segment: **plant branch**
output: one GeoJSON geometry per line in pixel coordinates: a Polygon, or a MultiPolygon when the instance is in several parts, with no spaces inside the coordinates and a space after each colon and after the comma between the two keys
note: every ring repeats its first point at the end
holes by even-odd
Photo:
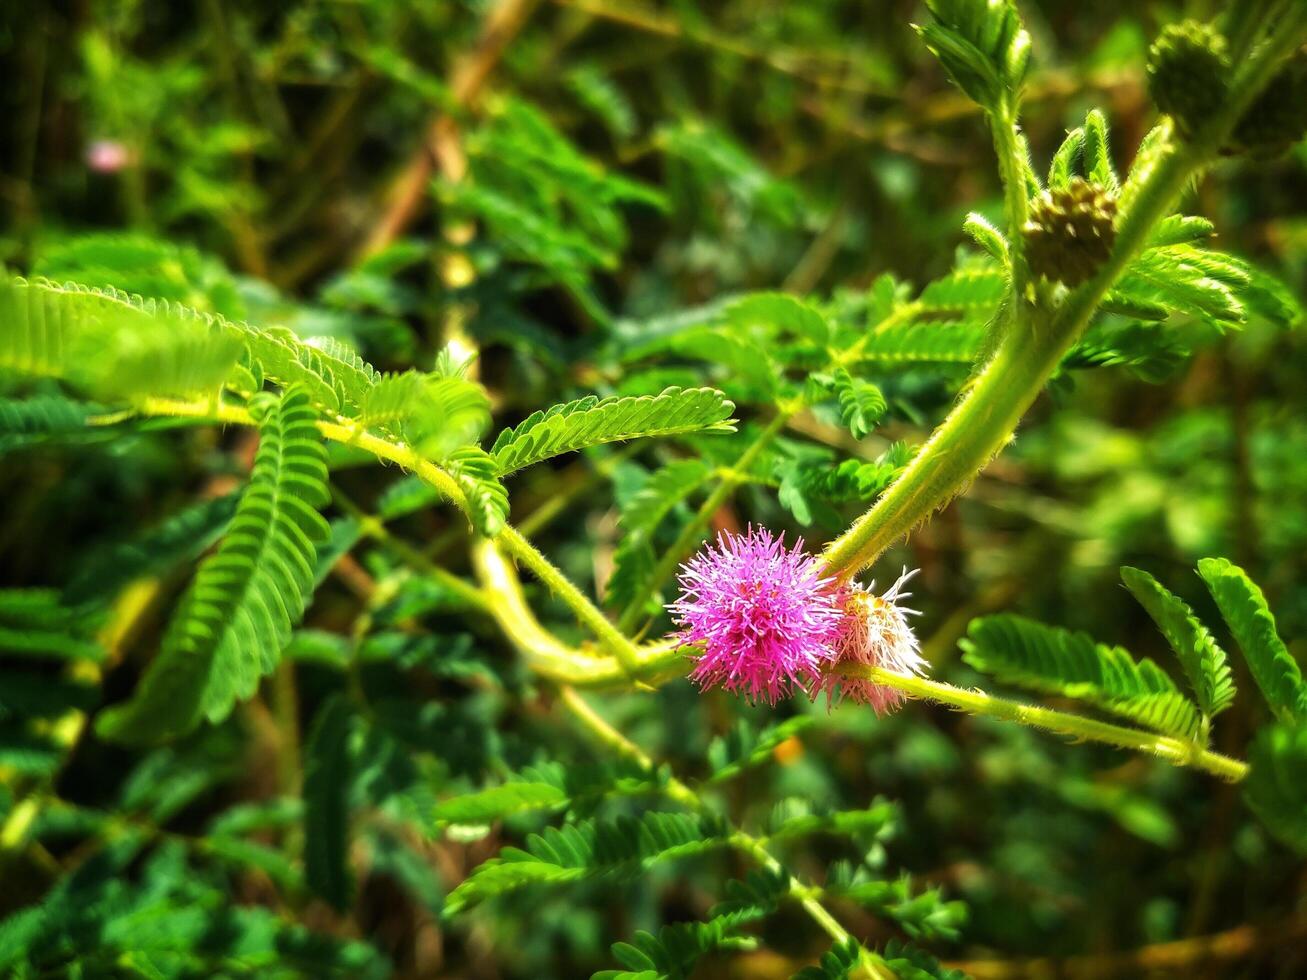
{"type": "MultiPolygon", "coordinates": [[[[819,891],[804,885],[768,850],[763,841],[742,830],[734,829],[728,842],[770,873],[785,876],[789,895],[797,901],[813,921],[837,944],[847,943],[852,937],[818,899],[819,891]]],[[[561,702],[597,742],[653,774],[657,768],[651,757],[604,719],[574,690],[563,686],[559,692],[561,702]]],[[[706,806],[699,794],[675,776],[669,776],[663,787],[668,796],[695,812],[706,812],[706,806]]],[[[893,976],[879,956],[859,945],[862,960],[863,976],[877,980],[892,980],[893,976]]]]}
{"type": "Polygon", "coordinates": [[[1247,776],[1248,766],[1243,762],[1209,750],[1199,743],[1121,726],[1074,714],[1021,703],[915,676],[907,676],[863,665],[847,665],[840,670],[847,676],[867,679],[916,698],[931,700],[976,715],[984,715],[1010,721],[1083,740],[1093,741],[1154,755],[1176,764],[1200,768],[1228,781],[1238,782],[1247,776]]]}
{"type": "MultiPolygon", "coordinates": [[[[382,250],[398,238],[417,217],[428,195],[428,185],[435,166],[457,130],[457,123],[449,112],[441,111],[430,125],[424,140],[394,184],[390,205],[369,234],[362,253],[366,256],[382,250]]],[[[475,104],[492,70],[499,61],[508,45],[525,24],[539,0],[501,0],[486,13],[481,34],[475,47],[455,68],[450,85],[450,98],[455,108],[466,110],[475,104]]],[[[448,170],[451,165],[442,162],[442,169],[448,170]]]]}
{"type": "MultiPolygon", "coordinates": [[[[507,527],[495,540],[506,552],[529,568],[572,609],[579,622],[586,626],[635,677],[646,670],[641,653],[602,613],[525,538],[513,528],[507,527]]],[[[465,494],[450,475],[409,447],[337,422],[318,420],[317,427],[327,439],[351,445],[398,465],[419,477],[466,515],[469,508],[465,494]]],[[[251,426],[254,422],[244,407],[206,400],[189,402],[147,397],[138,405],[140,414],[200,419],[251,426]]]]}
{"type": "Polygon", "coordinates": [[[1301,18],[1275,34],[1275,39],[1249,61],[1236,80],[1226,103],[1188,143],[1166,147],[1142,181],[1119,226],[1113,254],[1093,278],[1066,296],[1051,317],[1038,308],[1016,316],[994,354],[973,381],[966,394],[885,494],[848,530],[827,548],[822,557],[833,572],[847,577],[873,562],[888,546],[904,536],[959,493],[1009,441],[1021,419],[1069,349],[1082,333],[1103,297],[1142,248],[1156,223],[1167,215],[1187,183],[1217,155],[1240,115],[1302,38],[1301,18]]]}

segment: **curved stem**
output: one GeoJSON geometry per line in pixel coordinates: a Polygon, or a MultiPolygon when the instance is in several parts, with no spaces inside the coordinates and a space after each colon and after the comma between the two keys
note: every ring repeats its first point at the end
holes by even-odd
{"type": "Polygon", "coordinates": [[[1243,762],[1209,750],[1195,742],[1116,725],[1070,713],[1048,709],[996,697],[977,690],[968,690],[924,678],[893,673],[882,669],[850,664],[840,671],[848,676],[862,678],[893,688],[910,696],[934,701],[973,714],[999,718],[1084,740],[1094,741],[1155,755],[1176,764],[1203,769],[1227,781],[1236,782],[1246,778],[1248,766],[1243,762]]]}
{"type": "MultiPolygon", "coordinates": [[[[817,898],[817,890],[804,885],[767,849],[765,842],[739,829],[734,829],[729,838],[729,843],[771,873],[785,876],[790,897],[798,901],[807,914],[836,944],[848,943],[853,938],[817,898]]],[[[559,689],[560,700],[597,742],[651,773],[656,769],[653,758],[604,719],[573,689],[565,686],[559,689]]],[[[675,776],[669,776],[664,784],[664,791],[670,797],[695,812],[706,812],[705,803],[698,793],[675,776]]],[[[863,975],[874,980],[892,980],[893,976],[880,957],[859,944],[863,975]]]]}
{"type": "MultiPolygon", "coordinates": [[[[638,672],[641,658],[633,642],[620,632],[582,593],[515,529],[508,527],[496,539],[506,551],[529,568],[570,607],[580,622],[592,631],[633,675],[638,672]]],[[[468,513],[468,502],[462,490],[448,473],[407,446],[334,422],[319,420],[316,426],[326,438],[362,449],[381,459],[393,462],[418,476],[464,513],[468,513]]],[[[140,405],[141,414],[173,417],[206,419],[233,424],[252,425],[253,421],[245,408],[209,401],[188,402],[148,397],[140,405]]]]}
{"type": "Polygon", "coordinates": [[[685,656],[675,641],[665,641],[633,649],[632,665],[627,669],[612,658],[588,656],[563,644],[540,625],[526,601],[514,569],[492,542],[481,539],[472,548],[472,560],[491,614],[534,671],[557,682],[582,687],[609,687],[636,682],[650,684],[684,673],[685,656]]]}

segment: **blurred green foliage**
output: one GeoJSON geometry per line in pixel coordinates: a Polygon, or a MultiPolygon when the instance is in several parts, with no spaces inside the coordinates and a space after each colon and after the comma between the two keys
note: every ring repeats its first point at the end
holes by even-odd
{"type": "MultiPolygon", "coordinates": [[[[1202,773],[916,702],[890,718],[795,700],[769,711],[675,683],[594,700],[604,718],[657,761],[652,771],[591,744],[465,593],[467,522],[422,485],[340,442],[327,447],[333,501],[296,580],[314,602],[255,697],[171,745],[129,751],[84,718],[130,697],[158,651],[195,563],[240,514],[233,492],[259,464],[248,432],[155,417],[90,428],[142,384],[185,388],[253,364],[177,317],[169,326],[194,341],[174,362],[95,337],[85,384],[0,375],[0,969],[16,976],[465,976],[470,977],[683,976],[842,976],[858,955],[820,933],[770,876],[721,843],[724,821],[776,842],[787,869],[819,886],[844,924],[902,975],[1235,976],[1295,976],[1306,970],[1303,868],[1274,815],[1305,801],[1293,775],[1307,768],[1302,732],[1275,727],[1218,606],[1193,570],[1200,558],[1227,555],[1264,589],[1293,663],[1307,654],[1307,358],[1296,300],[1307,286],[1307,143],[1275,161],[1224,160],[1185,197],[1184,212],[1210,218],[1220,250],[1194,290],[1123,286],[1003,453],[962,496],[881,563],[923,568],[914,602],[932,676],[975,687],[983,658],[957,647],[973,617],[1011,612],[1150,657],[1176,680],[1190,672],[1118,578],[1124,564],[1152,574],[1218,635],[1241,694],[1214,727],[1216,749],[1267,761],[1248,796],[1202,773]],[[667,814],[657,799],[675,773],[714,800],[713,815],[667,814]],[[522,848],[520,866],[490,863],[505,845],[522,848]],[[1141,333],[1140,305],[1171,314],[1141,333]],[[568,887],[517,890],[529,878],[568,887]]],[[[0,260],[22,275],[170,301],[203,314],[285,330],[257,337],[314,376],[319,355],[339,370],[424,371],[354,410],[448,463],[492,531],[508,514],[576,582],[633,625],[660,634],[671,582],[657,568],[721,475],[788,402],[806,406],[741,473],[713,528],[763,525],[823,541],[842,529],[898,474],[963,387],[1004,289],[1004,274],[962,231],[970,211],[1001,226],[1004,207],[985,121],[910,27],[929,18],[919,2],[430,2],[91,0],[3,8],[0,260]],[[588,448],[510,476],[468,443],[556,403],[711,385],[734,401],[738,431],[588,448]],[[458,421],[432,431],[387,413],[411,397],[458,421]],[[891,320],[851,371],[825,356],[891,320]]],[[[1178,15],[1215,16],[1222,4],[1023,3],[1033,42],[1021,122],[1038,170],[1098,106],[1114,136],[1101,164],[1124,175],[1154,118],[1143,71],[1149,41],[1178,15]]],[[[559,600],[532,583],[531,604],[567,640],[582,637],[559,600]]],[[[712,428],[728,415],[710,408],[688,428],[712,428]]]]}

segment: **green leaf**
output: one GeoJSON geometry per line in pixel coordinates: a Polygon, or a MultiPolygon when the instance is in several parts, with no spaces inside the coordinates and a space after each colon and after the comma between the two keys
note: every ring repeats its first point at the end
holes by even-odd
{"type": "Polygon", "coordinates": [[[507,491],[499,478],[499,465],[493,456],[476,446],[469,446],[454,451],[443,461],[443,465],[454,478],[467,497],[471,524],[477,532],[493,539],[507,524],[510,506],[507,491]]]}
{"type": "Polygon", "coordinates": [[[831,326],[823,315],[799,299],[788,294],[772,292],[750,294],[730,304],[724,313],[731,322],[742,327],[758,325],[769,327],[824,345],[829,339],[831,326]]]}
{"type": "Polygon", "coordinates": [[[1165,247],[1174,245],[1189,244],[1209,238],[1215,231],[1214,223],[1205,218],[1196,216],[1172,215],[1156,223],[1149,236],[1148,247],[1165,247]]]}
{"type": "Polygon", "coordinates": [[[252,696],[261,677],[273,671],[312,592],[317,545],[328,537],[328,526],[316,509],[327,502],[325,453],[316,425],[317,415],[303,389],[292,388],[280,400],[267,396],[250,406],[259,426],[260,442],[251,476],[226,536],[216,553],[203,563],[166,632],[161,650],[129,702],[110,708],[99,717],[96,730],[105,738],[128,743],[152,742],[180,736],[195,728],[204,717],[214,723],[227,716],[236,701],[252,696]]]}
{"type": "Polygon", "coordinates": [[[1124,299],[1162,307],[1170,311],[1197,317],[1210,323],[1219,329],[1244,323],[1247,312],[1229,282],[1224,282],[1210,275],[1211,270],[1197,250],[1184,251],[1185,245],[1148,250],[1137,256],[1114,287],[1114,292],[1124,299]]]}
{"type": "Polygon", "coordinates": [[[12,656],[60,660],[88,660],[96,662],[103,660],[104,651],[93,639],[99,617],[88,616],[85,607],[78,608],[66,604],[58,591],[50,589],[0,589],[0,650],[12,656]]]}
{"type": "Polygon", "coordinates": [[[896,806],[879,798],[866,808],[857,810],[836,810],[816,805],[808,798],[789,798],[775,804],[768,820],[768,839],[782,840],[822,833],[828,833],[868,840],[880,837],[892,828],[897,815],[896,806]]]}
{"type": "Polygon", "coordinates": [[[916,27],[927,46],[939,59],[952,80],[974,101],[991,112],[1014,109],[1029,65],[1030,38],[1023,27],[1013,0],[926,0],[933,18],[931,24],[916,27]]]}
{"type": "Polygon", "coordinates": [[[834,373],[834,384],[840,407],[842,420],[855,439],[862,439],[875,429],[876,424],[887,408],[887,402],[879,387],[872,383],[854,377],[842,366],[834,373]]]}
{"type": "Polygon", "coordinates": [[[590,396],[533,414],[517,426],[501,432],[491,450],[501,476],[559,454],[620,440],[704,431],[721,432],[735,431],[730,418],[734,405],[717,390],[708,388],[685,389],[668,388],[658,395],[600,399],[590,396]]]}
{"type": "Polygon", "coordinates": [[[697,961],[708,953],[718,949],[748,950],[756,947],[756,940],[739,934],[739,930],[758,916],[736,912],[717,916],[705,922],[674,923],[661,928],[656,936],[644,930],[637,931],[631,943],[616,943],[611,947],[614,956],[627,969],[598,971],[590,980],[637,980],[641,978],[676,978],[680,980],[689,977],[697,961]]]}
{"type": "Polygon", "coordinates": [[[1254,679],[1276,718],[1289,725],[1307,719],[1307,690],[1299,666],[1277,633],[1275,621],[1261,590],[1242,569],[1225,559],[1207,558],[1199,561],[1198,570],[1247,661],[1254,679]]]}
{"type": "Polygon", "coordinates": [[[791,980],[847,980],[851,975],[852,971],[862,963],[863,957],[862,948],[856,939],[850,938],[843,942],[837,943],[823,955],[817,964],[805,968],[794,974],[791,980]]]}
{"type": "Polygon", "coordinates": [[[486,823],[522,812],[557,809],[567,804],[570,795],[561,787],[548,782],[513,781],[445,801],[436,806],[433,816],[437,824],[475,824],[486,823]]]}
{"type": "Polygon", "coordinates": [[[97,407],[56,395],[42,395],[26,399],[0,399],[0,454],[34,445],[108,438],[112,434],[102,428],[88,426],[87,421],[96,411],[97,407]]]}
{"type": "Polygon", "coordinates": [[[860,349],[857,356],[858,362],[873,362],[889,364],[908,363],[946,363],[971,364],[977,357],[985,337],[987,328],[986,321],[977,319],[957,322],[932,322],[896,324],[887,330],[877,330],[860,349]]]}
{"type": "Polygon", "coordinates": [[[713,739],[708,748],[707,760],[711,771],[708,781],[712,783],[724,782],[755,766],[762,764],[769,760],[778,746],[796,736],[812,723],[811,717],[800,715],[758,730],[745,719],[739,719],[729,732],[713,739]]]}
{"type": "Polygon", "coordinates": [[[637,876],[661,861],[697,854],[728,843],[724,827],[687,814],[651,812],[636,818],[621,817],[611,820],[588,820],[530,835],[526,849],[506,847],[499,856],[483,863],[446,898],[445,915],[454,915],[479,902],[532,885],[561,884],[602,876],[610,880],[637,876]]]}
{"type": "Polygon", "coordinates": [[[711,469],[698,459],[676,460],[656,471],[623,507],[620,522],[623,532],[614,554],[614,568],[607,584],[604,601],[615,606],[624,606],[641,595],[655,564],[652,543],[654,533],[668,514],[708,479],[711,469]]]}
{"type": "Polygon", "coordinates": [[[0,366],[24,374],[64,379],[100,398],[136,398],[148,396],[188,397],[203,394],[216,395],[233,368],[242,347],[239,332],[225,321],[167,302],[147,301],[111,290],[16,279],[0,283],[0,366]]]}
{"type": "Polygon", "coordinates": [[[1099,109],[1091,109],[1087,115],[1084,130],[1084,141],[1082,155],[1085,174],[1089,180],[1114,192],[1119,189],[1119,182],[1112,163],[1108,139],[1108,126],[1104,115],[1099,109]]]}
{"type": "Polygon", "coordinates": [[[1193,738],[1199,728],[1200,718],[1197,707],[1179,692],[1167,674],[1147,657],[1136,662],[1125,650],[1096,643],[1086,634],[1047,626],[1015,615],[1003,614],[972,620],[966,638],[959,642],[968,664],[999,679],[1051,693],[1082,700],[1149,727],[1182,738],[1193,738]]]}
{"type": "Polygon", "coordinates": [[[1085,129],[1077,128],[1068,132],[1063,142],[1052,158],[1048,175],[1048,183],[1050,190],[1065,189],[1073,177],[1077,175],[1077,166],[1082,156],[1085,142],[1085,129]]]}
{"type": "Polygon", "coordinates": [[[126,585],[148,575],[161,574],[184,561],[190,560],[210,547],[224,531],[236,511],[240,494],[231,493],[191,505],[173,514],[138,536],[86,553],[79,563],[77,572],[64,589],[64,600],[72,604],[95,600],[109,601],[126,585]]]}
{"type": "Polygon", "coordinates": [[[1234,699],[1235,689],[1226,655],[1187,604],[1166,589],[1150,573],[1126,565],[1120,570],[1124,583],[1158,626],[1175,652],[1194,692],[1201,710],[1209,717],[1213,717],[1230,706],[1234,699]]]}
{"type": "Polygon", "coordinates": [[[1301,854],[1307,854],[1307,725],[1274,724],[1262,728],[1253,741],[1249,755],[1250,770],[1244,790],[1245,800],[1278,839],[1301,854]]]}
{"type": "Polygon", "coordinates": [[[354,715],[348,698],[341,694],[334,694],[319,708],[306,747],[303,792],[305,827],[304,859],[306,880],[311,889],[339,911],[345,912],[350,904],[353,888],[348,862],[349,834],[348,794],[351,780],[350,738],[354,715]]]}

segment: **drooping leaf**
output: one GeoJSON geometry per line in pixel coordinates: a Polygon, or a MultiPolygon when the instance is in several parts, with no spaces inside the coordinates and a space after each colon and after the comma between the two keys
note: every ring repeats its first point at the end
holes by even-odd
{"type": "Polygon", "coordinates": [[[1235,689],[1225,654],[1186,603],[1163,587],[1153,576],[1142,570],[1126,566],[1120,569],[1123,581],[1157,625],[1175,652],[1204,714],[1211,717],[1226,709],[1234,701],[1235,689]]]}
{"type": "Polygon", "coordinates": [[[1298,665],[1278,635],[1274,618],[1260,589],[1242,569],[1225,559],[1207,558],[1199,561],[1198,570],[1242,652],[1253,676],[1273,714],[1287,725],[1307,720],[1307,688],[1298,665]]]}
{"type": "Polygon", "coordinates": [[[273,670],[312,592],[317,545],[328,536],[328,526],[316,509],[327,500],[325,454],[316,425],[317,415],[303,389],[292,388],[280,399],[268,397],[251,406],[259,425],[260,443],[253,470],[226,537],[216,553],[203,563],[170,624],[160,651],[130,701],[105,711],[98,720],[97,731],[106,738],[133,744],[177,737],[193,729],[204,718],[216,723],[229,713],[236,701],[252,696],[260,678],[273,670]]]}

